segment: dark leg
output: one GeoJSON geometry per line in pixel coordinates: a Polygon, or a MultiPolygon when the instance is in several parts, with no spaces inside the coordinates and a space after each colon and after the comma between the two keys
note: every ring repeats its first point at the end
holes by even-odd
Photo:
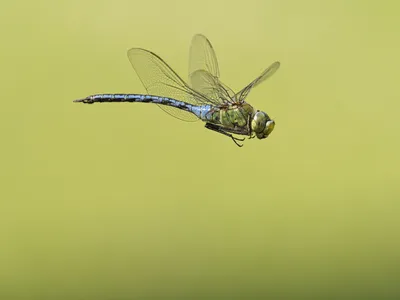
{"type": "Polygon", "coordinates": [[[250,139],[254,138],[255,136],[252,131],[251,124],[251,114],[249,114],[248,122],[249,138],[250,139]]]}
{"type": "Polygon", "coordinates": [[[230,137],[234,142],[237,146],[242,147],[243,145],[244,144],[240,144],[236,141],[243,141],[246,139],[242,138],[237,138],[235,137],[231,134],[226,132],[219,126],[214,125],[210,123],[206,123],[205,126],[206,128],[224,135],[230,137]]]}

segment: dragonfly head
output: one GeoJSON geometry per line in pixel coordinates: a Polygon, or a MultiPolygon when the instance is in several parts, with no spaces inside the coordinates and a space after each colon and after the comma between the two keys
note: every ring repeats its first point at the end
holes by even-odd
{"type": "Polygon", "coordinates": [[[269,117],[266,113],[261,111],[257,111],[254,115],[252,120],[251,123],[251,127],[252,131],[256,134],[257,138],[262,139],[267,138],[272,131],[273,131],[275,124],[275,122],[269,118],[269,117]]]}

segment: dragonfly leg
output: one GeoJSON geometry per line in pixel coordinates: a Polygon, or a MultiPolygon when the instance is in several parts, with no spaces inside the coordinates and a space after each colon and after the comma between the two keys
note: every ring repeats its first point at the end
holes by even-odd
{"type": "Polygon", "coordinates": [[[249,113],[248,122],[249,138],[250,139],[251,139],[255,138],[255,134],[252,132],[251,123],[251,116],[249,113]]]}
{"type": "Polygon", "coordinates": [[[216,126],[216,125],[210,123],[206,123],[205,126],[206,128],[224,135],[230,137],[234,142],[237,146],[242,147],[243,145],[244,144],[239,144],[238,141],[243,141],[246,139],[242,138],[237,138],[232,135],[233,134],[228,133],[221,128],[220,126],[216,126]]]}
{"type": "Polygon", "coordinates": [[[243,147],[243,144],[239,144],[237,141],[237,140],[241,141],[244,139],[238,139],[234,137],[231,135],[231,137],[235,144],[240,147],[243,147]]]}

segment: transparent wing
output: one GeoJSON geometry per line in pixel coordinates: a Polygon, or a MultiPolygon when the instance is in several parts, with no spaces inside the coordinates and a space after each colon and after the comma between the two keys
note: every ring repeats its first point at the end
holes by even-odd
{"type": "MultiPolygon", "coordinates": [[[[133,48],[128,51],[128,57],[139,78],[146,89],[148,94],[168,97],[189,103],[195,105],[211,104],[214,105],[213,101],[200,93],[190,88],[172,69],[168,64],[155,54],[147,50],[139,48],[133,48]]],[[[162,105],[157,105],[163,110],[169,114],[179,119],[186,121],[194,121],[198,120],[196,116],[190,113],[173,107],[162,105]]]]}
{"type": "Polygon", "coordinates": [[[189,69],[189,76],[198,70],[203,70],[207,71],[212,75],[218,78],[219,76],[219,70],[218,63],[215,52],[209,40],[205,36],[201,34],[196,34],[192,39],[190,48],[189,69]]]}
{"type": "Polygon", "coordinates": [[[193,87],[195,87],[195,90],[206,96],[219,104],[228,102],[232,102],[232,100],[235,94],[230,88],[224,85],[220,82],[218,78],[212,75],[208,72],[204,70],[198,70],[191,74],[191,82],[193,87]]]}
{"type": "Polygon", "coordinates": [[[190,48],[189,67],[189,81],[193,89],[200,92],[208,97],[219,103],[233,102],[233,98],[236,94],[229,87],[222,83],[219,79],[220,74],[219,71],[218,63],[215,52],[209,40],[204,35],[198,34],[193,37],[190,48]]]}
{"type": "Polygon", "coordinates": [[[245,99],[248,95],[252,88],[256,87],[258,85],[274,74],[278,69],[280,67],[280,63],[278,62],[274,62],[274,63],[264,70],[260,76],[259,76],[244,88],[234,96],[239,101],[244,101],[245,99]]]}

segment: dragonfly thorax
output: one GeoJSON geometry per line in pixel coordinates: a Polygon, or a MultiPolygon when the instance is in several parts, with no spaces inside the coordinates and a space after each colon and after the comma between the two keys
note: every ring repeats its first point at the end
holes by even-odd
{"type": "Polygon", "coordinates": [[[269,136],[269,134],[273,131],[275,124],[275,122],[269,118],[269,117],[266,113],[261,111],[257,111],[254,115],[252,120],[251,123],[251,127],[252,131],[256,134],[257,138],[262,139],[263,139],[269,136]]]}

